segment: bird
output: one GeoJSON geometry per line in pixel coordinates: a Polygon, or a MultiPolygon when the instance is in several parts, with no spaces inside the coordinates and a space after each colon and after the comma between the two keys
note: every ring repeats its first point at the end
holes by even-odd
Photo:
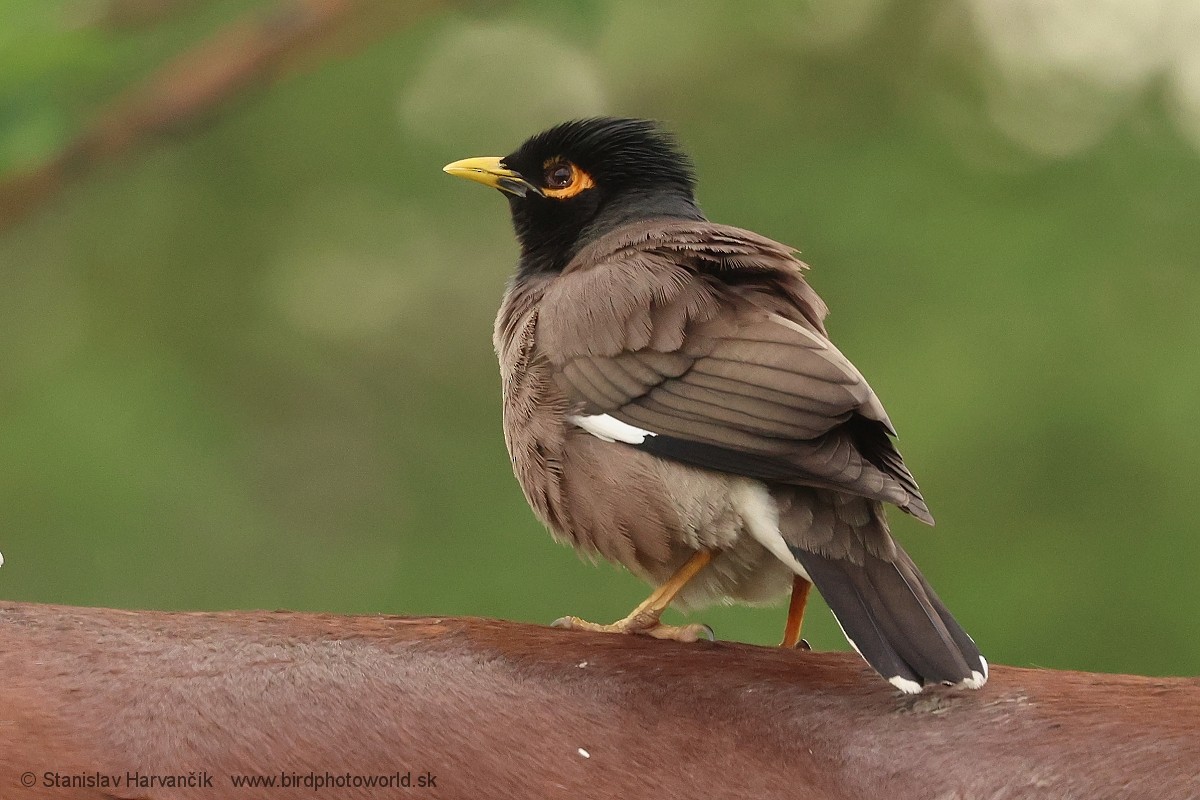
{"type": "Polygon", "coordinates": [[[988,663],[889,530],[886,503],[932,526],[930,510],[894,443],[895,427],[865,378],[831,341],[825,325],[828,308],[809,283],[796,250],[757,233],[709,221],[697,203],[695,169],[674,136],[653,120],[595,116],[564,122],[531,137],[507,156],[467,158],[444,166],[444,172],[499,190],[507,200],[520,254],[494,325],[494,343],[501,371],[503,432],[514,473],[533,512],[558,540],[622,566],[655,587],[648,598],[615,624],[597,624],[570,615],[554,622],[555,627],[650,636],[687,642],[714,637],[705,624],[667,625],[660,618],[668,605],[687,611],[717,602],[767,605],[792,592],[781,647],[807,646],[799,637],[809,590],[815,584],[853,648],[896,689],[912,695],[931,685],[984,686],[988,663]]]}

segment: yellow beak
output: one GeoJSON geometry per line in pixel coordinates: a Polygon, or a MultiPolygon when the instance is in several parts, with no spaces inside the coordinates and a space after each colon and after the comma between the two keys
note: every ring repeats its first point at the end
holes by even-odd
{"type": "Polygon", "coordinates": [[[540,190],[528,182],[518,173],[503,166],[499,157],[475,157],[454,162],[443,167],[443,171],[451,175],[467,179],[518,196],[524,196],[529,192],[541,194],[540,190]]]}

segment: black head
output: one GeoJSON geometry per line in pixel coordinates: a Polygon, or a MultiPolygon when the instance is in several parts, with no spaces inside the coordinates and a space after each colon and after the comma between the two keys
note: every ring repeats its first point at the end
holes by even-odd
{"type": "Polygon", "coordinates": [[[704,219],[694,200],[695,179],[689,159],[680,151],[673,138],[645,119],[593,118],[564,123],[532,137],[511,154],[500,159],[467,159],[447,166],[445,171],[498,188],[508,196],[516,233],[522,248],[521,271],[525,273],[561,271],[583,245],[625,223],[660,217],[704,219]]]}

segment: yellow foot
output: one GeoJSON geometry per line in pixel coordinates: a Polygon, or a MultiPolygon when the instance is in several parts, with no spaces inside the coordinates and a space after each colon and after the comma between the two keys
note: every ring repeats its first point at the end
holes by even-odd
{"type": "Polygon", "coordinates": [[[601,624],[589,622],[573,616],[562,617],[552,623],[553,627],[566,629],[613,633],[648,635],[660,639],[668,639],[683,642],[695,642],[702,638],[715,642],[715,634],[709,626],[701,624],[691,624],[679,626],[666,625],[653,618],[636,615],[631,616],[611,624],[601,624]]]}
{"type": "Polygon", "coordinates": [[[609,625],[592,623],[575,617],[563,617],[552,623],[553,627],[600,632],[646,635],[661,639],[670,639],[683,642],[694,642],[702,638],[714,641],[716,636],[710,627],[700,624],[677,626],[664,625],[660,621],[661,615],[691,578],[712,560],[714,552],[701,550],[695,553],[663,584],[625,618],[609,625]]]}
{"type": "Polygon", "coordinates": [[[786,638],[780,642],[779,647],[785,649],[796,649],[804,651],[811,651],[811,646],[806,639],[800,639],[794,643],[789,643],[786,638]]]}

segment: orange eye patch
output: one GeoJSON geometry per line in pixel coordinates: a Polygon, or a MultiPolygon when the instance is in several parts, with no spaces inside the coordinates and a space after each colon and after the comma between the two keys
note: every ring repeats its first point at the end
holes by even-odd
{"type": "Polygon", "coordinates": [[[568,199],[595,185],[590,175],[574,164],[560,159],[550,159],[544,166],[543,180],[545,185],[543,192],[544,196],[558,199],[568,199]]]}

